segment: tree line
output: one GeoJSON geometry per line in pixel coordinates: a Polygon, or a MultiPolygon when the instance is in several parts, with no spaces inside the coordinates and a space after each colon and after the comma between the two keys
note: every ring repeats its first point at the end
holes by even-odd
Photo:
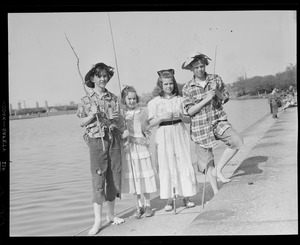
{"type": "Polygon", "coordinates": [[[276,88],[283,92],[288,90],[291,84],[295,90],[297,85],[296,74],[296,69],[297,69],[296,65],[289,64],[284,72],[277,73],[276,75],[257,76],[250,78],[239,77],[237,82],[232,83],[226,85],[229,92],[236,94],[236,98],[244,95],[255,95],[263,93],[271,93],[274,88],[276,88]]]}
{"type": "MultiPolygon", "coordinates": [[[[248,95],[256,95],[265,93],[267,94],[271,93],[274,88],[280,89],[278,91],[284,91],[288,90],[289,86],[292,85],[295,90],[297,85],[296,74],[297,66],[290,64],[286,67],[286,71],[280,72],[275,75],[259,76],[255,76],[251,78],[238,77],[237,81],[232,83],[226,84],[227,89],[232,96],[237,97],[248,95]]],[[[143,93],[140,97],[140,104],[145,105],[153,98],[157,95],[157,86],[152,91],[147,93],[143,93]]],[[[178,83],[179,93],[182,97],[182,89],[185,84],[178,83]]]]}

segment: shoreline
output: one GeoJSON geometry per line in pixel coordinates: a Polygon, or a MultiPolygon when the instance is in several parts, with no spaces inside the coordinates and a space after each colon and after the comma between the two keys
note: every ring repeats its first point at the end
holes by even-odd
{"type": "MultiPolygon", "coordinates": [[[[134,205],[116,213],[121,217],[125,218],[126,222],[118,227],[107,224],[104,220],[104,227],[106,227],[95,236],[124,236],[131,235],[138,236],[151,235],[176,234],[180,233],[193,222],[194,219],[204,211],[196,212],[195,214],[195,208],[188,209],[184,207],[177,207],[177,211],[178,215],[174,215],[173,212],[166,213],[163,209],[165,201],[160,199],[159,194],[153,196],[151,199],[152,206],[155,210],[156,213],[154,217],[137,220],[131,217],[135,210],[135,205],[134,205]],[[171,220],[165,223],[164,229],[159,225],[163,221],[159,219],[166,215],[171,220]],[[145,230],[141,228],[140,222],[143,222],[143,225],[147,226],[151,226],[151,230],[147,229],[145,230]],[[173,222],[178,223],[180,220],[180,225],[177,227],[172,226],[173,222]],[[181,213],[185,215],[180,215],[181,213]]],[[[271,129],[276,125],[277,121],[273,119],[269,113],[267,113],[250,126],[241,132],[244,139],[245,147],[239,151],[235,157],[226,165],[223,171],[224,175],[230,177],[236,176],[236,172],[251,153],[258,146],[260,142],[271,129]]],[[[197,173],[198,187],[197,185],[198,192],[195,196],[190,198],[196,203],[196,209],[198,210],[201,205],[201,202],[199,193],[201,193],[205,182],[204,175],[200,173],[197,173]]],[[[207,201],[205,197],[206,206],[210,205],[208,202],[214,203],[214,199],[219,199],[214,197],[210,186],[207,187],[207,201]]],[[[215,160],[218,161],[225,147],[223,144],[218,144],[215,149],[215,160]]],[[[80,232],[73,236],[87,236],[88,227],[80,232]]],[[[231,182],[225,185],[220,182],[219,183],[221,193],[223,188],[229,186],[231,182]]],[[[279,118],[286,112],[281,110],[278,114],[279,118]]],[[[181,203],[180,197],[177,203],[181,203]]]]}
{"type": "MultiPolygon", "coordinates": [[[[13,120],[30,119],[43,117],[54,116],[71,114],[75,114],[77,110],[63,110],[61,111],[49,112],[37,114],[36,113],[28,115],[19,115],[9,116],[9,120],[13,120]]],[[[230,97],[230,100],[244,100],[261,99],[268,99],[263,96],[259,96],[257,95],[253,96],[245,95],[246,96],[236,97],[230,97]]],[[[148,105],[142,105],[142,107],[146,106],[148,105]]]]}

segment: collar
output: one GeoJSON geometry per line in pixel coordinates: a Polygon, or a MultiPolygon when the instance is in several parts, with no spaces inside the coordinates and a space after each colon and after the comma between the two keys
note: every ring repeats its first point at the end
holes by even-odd
{"type": "Polygon", "coordinates": [[[112,97],[109,91],[105,88],[105,90],[101,95],[97,92],[94,90],[92,90],[90,95],[92,96],[95,95],[99,97],[101,100],[104,96],[106,99],[111,99],[112,97]]]}

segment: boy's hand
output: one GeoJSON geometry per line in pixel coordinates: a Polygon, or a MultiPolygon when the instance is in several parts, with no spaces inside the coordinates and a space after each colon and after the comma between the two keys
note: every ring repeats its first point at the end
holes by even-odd
{"type": "Polygon", "coordinates": [[[129,130],[125,130],[122,135],[122,138],[125,139],[129,136],[129,130]]]}
{"type": "Polygon", "coordinates": [[[90,109],[90,113],[89,114],[94,116],[94,115],[98,113],[98,107],[96,105],[92,105],[90,109]]]}

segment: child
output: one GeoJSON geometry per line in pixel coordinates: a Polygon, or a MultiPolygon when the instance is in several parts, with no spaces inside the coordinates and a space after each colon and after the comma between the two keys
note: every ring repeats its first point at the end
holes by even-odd
{"type": "Polygon", "coordinates": [[[126,139],[127,146],[125,144],[125,159],[122,189],[123,192],[128,193],[137,193],[139,208],[134,215],[135,218],[140,218],[145,213],[146,218],[155,215],[150,204],[150,193],[153,193],[157,191],[155,175],[155,170],[152,165],[149,147],[150,134],[148,116],[145,110],[137,107],[139,102],[139,98],[134,88],[130,86],[126,86],[121,93],[121,100],[125,107],[125,111],[124,115],[128,129],[124,131],[122,139],[126,139]],[[141,200],[141,194],[143,194],[145,201],[144,206],[141,200]]]}
{"type": "Polygon", "coordinates": [[[208,178],[215,195],[218,191],[217,181],[216,177],[224,183],[230,182],[232,180],[227,178],[222,174],[222,170],[226,164],[230,161],[243,145],[243,139],[232,127],[227,118],[227,114],[224,110],[222,105],[227,102],[229,98],[229,94],[220,76],[206,73],[206,67],[209,63],[210,58],[201,53],[195,53],[182,64],[182,69],[190,70],[193,74],[193,78],[185,84],[182,90],[184,100],[183,103],[185,114],[191,117],[190,131],[192,140],[195,144],[195,149],[198,160],[198,166],[202,172],[207,174],[208,178]],[[214,167],[214,161],[213,148],[216,144],[216,140],[220,140],[226,144],[226,148],[223,153],[216,167],[214,167]]]}
{"type": "Polygon", "coordinates": [[[184,196],[183,201],[188,208],[194,207],[196,205],[188,199],[196,194],[196,178],[190,154],[190,137],[184,123],[189,123],[190,119],[189,117],[183,115],[182,98],[178,96],[178,87],[174,75],[174,70],[172,69],[158,71],[159,78],[158,78],[156,90],[158,92],[158,96],[149,101],[148,106],[150,125],[151,127],[158,126],[155,138],[159,170],[160,188],[160,195],[161,199],[168,199],[165,211],[171,211],[174,207],[174,203],[172,198],[174,189],[175,187],[175,195],[179,195],[184,196]]]}
{"type": "Polygon", "coordinates": [[[120,128],[118,126],[120,107],[116,96],[110,92],[105,88],[114,73],[113,68],[103,63],[98,63],[85,75],[85,85],[92,89],[90,94],[83,96],[76,115],[81,119],[80,126],[85,128],[84,139],[89,147],[90,161],[90,168],[92,176],[93,194],[93,203],[95,220],[93,226],[89,232],[89,235],[95,235],[101,230],[102,210],[103,202],[107,200],[108,211],[107,216],[107,220],[116,224],[122,224],[124,220],[114,215],[115,197],[120,197],[121,175],[121,148],[120,144],[121,140],[120,128]],[[112,116],[109,109],[111,105],[114,109],[112,116]]]}

